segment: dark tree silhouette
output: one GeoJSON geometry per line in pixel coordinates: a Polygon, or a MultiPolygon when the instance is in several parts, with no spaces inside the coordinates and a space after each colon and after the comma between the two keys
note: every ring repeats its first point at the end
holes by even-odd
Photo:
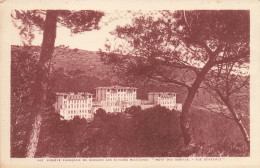
{"type": "Polygon", "coordinates": [[[248,151],[250,148],[250,140],[248,130],[249,132],[249,98],[249,74],[240,70],[244,67],[246,70],[248,65],[236,63],[229,63],[227,64],[220,64],[215,71],[211,71],[204,83],[204,88],[214,96],[220,103],[220,104],[224,104],[227,108],[229,112],[223,111],[220,114],[227,118],[234,120],[239,128],[244,139],[248,147],[248,151]]]}
{"type": "Polygon", "coordinates": [[[32,106],[33,102],[32,90],[33,84],[35,77],[35,73],[37,61],[33,54],[33,51],[31,47],[25,47],[19,50],[15,47],[12,47],[11,56],[11,126],[11,157],[24,157],[26,151],[25,151],[27,143],[27,137],[30,134],[24,130],[30,129],[30,116],[32,112],[29,108],[32,106]]]}
{"type": "Polygon", "coordinates": [[[249,62],[249,11],[239,11],[229,10],[216,11],[212,10],[210,11],[178,11],[174,12],[166,11],[160,11],[155,15],[146,15],[133,19],[132,25],[120,26],[112,33],[117,39],[121,39],[119,43],[114,43],[106,44],[106,50],[100,52],[104,62],[114,65],[123,75],[131,79],[133,78],[142,80],[149,79],[180,86],[187,89],[187,93],[180,118],[180,122],[186,148],[183,150],[188,153],[194,152],[195,143],[192,134],[190,123],[190,108],[197,91],[208,73],[218,65],[230,62],[249,62]],[[187,73],[193,74],[194,78],[191,79],[186,77],[187,73]]]}
{"type": "Polygon", "coordinates": [[[29,143],[27,149],[27,157],[34,157],[36,150],[39,137],[40,128],[42,120],[42,114],[45,110],[46,94],[48,74],[50,68],[50,64],[53,53],[56,36],[56,31],[57,23],[61,24],[61,25],[71,29],[72,33],[77,33],[86,31],[90,31],[99,28],[98,24],[104,13],[97,11],[79,11],[57,10],[49,10],[45,11],[41,10],[34,10],[32,11],[17,11],[13,12],[12,16],[15,23],[21,22],[21,26],[17,27],[20,29],[20,33],[24,38],[28,37],[29,41],[28,43],[30,44],[30,40],[34,37],[33,32],[36,27],[43,30],[43,39],[41,47],[40,58],[37,65],[36,75],[36,79],[34,85],[34,101],[33,106],[34,116],[31,117],[35,119],[31,133],[29,143]]]}

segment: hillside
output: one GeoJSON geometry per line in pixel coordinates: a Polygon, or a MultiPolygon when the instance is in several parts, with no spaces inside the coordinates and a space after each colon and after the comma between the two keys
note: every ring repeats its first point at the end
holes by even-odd
{"type": "MultiPolygon", "coordinates": [[[[55,77],[55,87],[54,91],[86,91],[95,94],[95,87],[113,85],[118,84],[116,85],[134,86],[138,88],[138,98],[147,99],[147,93],[154,91],[170,91],[178,93],[177,102],[183,103],[185,96],[185,90],[176,87],[172,85],[162,84],[157,83],[153,82],[152,83],[140,82],[137,84],[130,84],[118,79],[113,73],[112,67],[109,66],[102,63],[100,56],[97,52],[93,51],[89,51],[78,49],[71,49],[67,47],[63,46],[59,46],[55,48],[52,62],[53,68],[53,72],[58,73],[55,77]]],[[[213,101],[211,96],[205,92],[199,92],[196,98],[198,102],[204,102],[213,101]]],[[[40,53],[40,46],[33,46],[29,49],[32,50],[37,59],[40,53]]],[[[22,49],[22,46],[12,46],[12,50],[17,50],[22,49]]],[[[195,77],[191,75],[185,74],[185,78],[189,79],[195,77]]]]}
{"type": "MultiPolygon", "coordinates": [[[[67,47],[63,46],[59,46],[55,48],[52,63],[53,64],[53,68],[56,69],[63,68],[65,72],[66,71],[75,71],[77,70],[84,71],[86,75],[96,77],[103,78],[110,74],[111,72],[109,67],[105,65],[100,61],[100,57],[97,52],[93,51],[89,51],[77,49],[71,49],[67,47]]],[[[33,46],[32,49],[37,58],[38,56],[39,58],[40,50],[40,46],[33,46]]],[[[20,46],[12,46],[12,50],[23,48],[20,46]]]]}
{"type": "Polygon", "coordinates": [[[54,64],[54,68],[64,68],[66,72],[67,71],[72,71],[79,70],[84,71],[86,75],[94,77],[104,78],[108,78],[109,75],[111,75],[111,68],[110,68],[106,65],[105,65],[101,62],[100,57],[97,52],[81,50],[77,49],[61,48],[55,48],[54,54],[54,58],[53,62],[54,64]]]}

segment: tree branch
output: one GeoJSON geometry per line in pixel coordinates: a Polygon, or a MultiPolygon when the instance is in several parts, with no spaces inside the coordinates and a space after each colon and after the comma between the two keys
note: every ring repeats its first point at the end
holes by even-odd
{"type": "Polygon", "coordinates": [[[239,87],[235,88],[232,90],[230,90],[230,95],[235,93],[243,87],[248,83],[249,75],[245,80],[239,87]]]}
{"type": "Polygon", "coordinates": [[[151,76],[153,75],[149,76],[151,75],[146,75],[146,77],[154,79],[160,81],[160,82],[169,83],[175,84],[186,88],[188,89],[191,87],[186,84],[173,79],[169,79],[169,78],[163,75],[158,72],[157,71],[157,76],[151,76]]]}
{"type": "Polygon", "coordinates": [[[215,66],[216,65],[230,62],[234,61],[238,61],[240,59],[248,57],[246,56],[249,55],[249,51],[248,51],[235,57],[227,57],[220,60],[214,61],[215,66]]]}

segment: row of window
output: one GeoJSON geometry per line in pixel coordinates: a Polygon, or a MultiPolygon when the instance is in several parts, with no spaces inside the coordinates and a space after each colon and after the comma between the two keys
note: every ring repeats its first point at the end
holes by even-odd
{"type": "Polygon", "coordinates": [[[122,93],[118,92],[116,93],[111,93],[107,92],[107,95],[135,95],[136,93],[135,92],[131,93],[122,93]]]}
{"type": "MultiPolygon", "coordinates": [[[[74,105],[72,104],[67,106],[65,103],[64,108],[82,108],[86,107],[84,108],[91,107],[91,104],[86,104],[84,105],[85,104],[78,105],[80,104],[74,105]]],[[[62,106],[61,107],[62,109],[62,106]]]]}
{"type": "Polygon", "coordinates": [[[124,95],[120,96],[121,95],[117,96],[111,96],[107,95],[106,98],[110,99],[111,98],[126,98],[124,99],[136,98],[136,96],[134,95],[128,96],[124,95]]]}
{"type": "Polygon", "coordinates": [[[119,106],[121,104],[117,102],[105,102],[103,103],[102,104],[102,105],[107,106],[119,106]]]}
{"type": "Polygon", "coordinates": [[[120,96],[121,95],[117,96],[111,96],[107,95],[107,98],[132,98],[137,97],[133,95],[129,96],[124,95],[120,96]]]}
{"type": "Polygon", "coordinates": [[[70,96],[64,95],[64,98],[67,99],[67,98],[72,99],[81,99],[92,98],[92,95],[76,96],[70,96]]]}
{"type": "Polygon", "coordinates": [[[75,111],[68,111],[68,114],[77,114],[78,113],[79,114],[84,113],[88,113],[86,112],[91,113],[91,110],[81,110],[77,111],[73,110],[75,111]]]}
{"type": "Polygon", "coordinates": [[[126,91],[130,92],[134,92],[134,90],[132,89],[108,89],[105,91],[109,92],[113,91],[111,92],[128,92],[126,91]]]}
{"type": "Polygon", "coordinates": [[[76,104],[74,103],[84,103],[82,104],[89,102],[87,101],[91,101],[91,99],[87,100],[72,100],[64,101],[64,104],[67,104],[68,101],[68,104],[72,103],[76,104]]]}
{"type": "Polygon", "coordinates": [[[160,97],[157,99],[166,100],[176,100],[176,97],[170,97],[164,98],[166,97],[162,98],[160,97]]]}
{"type": "Polygon", "coordinates": [[[134,100],[137,98],[131,97],[128,98],[124,97],[118,97],[120,98],[116,97],[111,97],[113,98],[107,97],[106,101],[107,100],[115,101],[118,100],[134,100]]]}

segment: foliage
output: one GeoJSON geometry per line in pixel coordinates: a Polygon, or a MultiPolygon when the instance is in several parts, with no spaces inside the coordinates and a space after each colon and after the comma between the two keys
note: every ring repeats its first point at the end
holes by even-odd
{"type": "Polygon", "coordinates": [[[107,115],[105,110],[104,110],[100,108],[98,109],[97,109],[96,113],[94,115],[95,118],[100,117],[100,118],[105,119],[107,115]]]}
{"type": "MultiPolygon", "coordinates": [[[[68,27],[73,33],[88,31],[99,28],[98,24],[103,15],[103,12],[93,11],[78,11],[56,10],[49,10],[45,11],[41,10],[25,11],[21,11],[15,10],[11,15],[13,19],[13,22],[18,28],[19,29],[25,44],[31,45],[32,40],[34,36],[34,28],[37,27],[41,30],[43,30],[43,35],[40,56],[36,69],[36,77],[34,81],[33,92],[33,107],[31,108],[41,121],[43,113],[45,113],[47,108],[46,103],[48,103],[46,99],[48,95],[48,77],[50,71],[51,61],[55,45],[57,22],[64,26],[68,27]],[[17,26],[17,23],[21,24],[17,26]]],[[[36,117],[33,125],[35,126],[31,129],[27,129],[27,132],[31,132],[29,137],[33,137],[27,145],[29,147],[26,153],[26,157],[34,157],[39,139],[39,133],[41,132],[36,130],[41,126],[41,122],[37,125],[36,117]],[[34,131],[36,133],[34,136],[34,131]]],[[[30,115],[31,119],[35,117],[34,115],[30,115]]]]}
{"type": "MultiPolygon", "coordinates": [[[[12,47],[11,54],[11,157],[25,157],[26,147],[28,140],[29,135],[29,131],[32,127],[32,125],[35,113],[33,103],[34,99],[33,98],[33,93],[35,88],[34,85],[36,77],[36,70],[38,57],[35,53],[35,47],[25,46],[20,48],[12,47]]],[[[46,94],[47,100],[45,103],[47,111],[51,109],[52,106],[55,101],[55,96],[52,89],[53,85],[50,84],[47,89],[47,93],[46,94]]]]}
{"type": "MultiPolygon", "coordinates": [[[[180,141],[180,131],[178,119],[178,113],[159,106],[154,108],[143,111],[141,110],[131,117],[130,117],[124,113],[106,113],[102,110],[99,111],[91,122],[87,122],[85,119],[75,118],[69,121],[64,120],[60,121],[59,119],[59,115],[52,112],[45,115],[45,123],[42,127],[41,136],[37,153],[37,157],[119,157],[127,157],[162,156],[176,156],[177,147],[180,141]]],[[[132,107],[130,111],[137,109],[132,107]]]]}
{"type": "Polygon", "coordinates": [[[54,110],[52,111],[44,114],[44,120],[42,126],[39,140],[40,138],[38,149],[36,155],[36,157],[55,157],[59,156],[68,157],[75,157],[77,156],[77,152],[79,149],[77,148],[77,144],[79,144],[82,139],[83,136],[85,136],[86,128],[85,130],[86,124],[86,120],[84,119],[80,119],[79,117],[75,117],[74,119],[70,121],[64,120],[60,121],[60,115],[54,112],[54,110]]]}
{"type": "Polygon", "coordinates": [[[199,148],[199,150],[194,154],[190,156],[222,157],[225,156],[227,157],[236,156],[249,156],[246,143],[244,140],[241,132],[237,126],[235,121],[218,114],[203,110],[199,110],[193,107],[191,111],[191,116],[192,120],[191,124],[193,128],[193,134],[199,148]]]}
{"type": "Polygon", "coordinates": [[[231,119],[235,121],[240,129],[245,141],[248,145],[248,149],[250,149],[249,128],[249,77],[248,72],[242,72],[245,71],[241,68],[241,64],[237,63],[229,63],[225,64],[222,64],[208,75],[207,79],[204,83],[204,87],[207,91],[211,93],[219,103],[224,105],[228,110],[218,113],[225,117],[231,119]]]}
{"type": "Polygon", "coordinates": [[[205,110],[198,109],[196,108],[192,108],[191,111],[191,116],[192,120],[191,123],[194,129],[193,128],[194,137],[200,146],[201,145],[211,145],[221,141],[226,138],[230,139],[235,143],[243,143],[244,145],[243,137],[242,137],[238,127],[237,127],[235,122],[231,119],[225,118],[225,117],[215,113],[205,110]]]}
{"type": "Polygon", "coordinates": [[[250,155],[246,147],[241,143],[237,143],[232,141],[232,139],[226,138],[221,141],[216,143],[216,144],[204,146],[200,146],[200,150],[196,153],[191,156],[196,157],[206,157],[204,156],[211,157],[247,157],[250,155]]]}
{"type": "Polygon", "coordinates": [[[209,61],[210,57],[215,61],[214,66],[219,61],[225,58],[235,58],[239,59],[240,56],[248,59],[249,37],[249,18],[248,11],[178,11],[174,12],[166,11],[157,11],[158,18],[153,15],[149,16],[144,15],[133,19],[133,23],[125,26],[118,26],[112,34],[123,42],[118,41],[118,45],[113,46],[115,42],[111,41],[110,44],[106,44],[106,48],[105,52],[99,52],[103,57],[104,62],[111,64],[117,65],[119,70],[129,77],[134,76],[134,77],[151,78],[162,82],[171,83],[184,86],[189,84],[190,79],[185,79],[182,69],[189,70],[189,73],[198,73],[203,66],[209,61]],[[179,76],[183,77],[184,83],[178,83],[172,79],[181,79],[179,76]],[[174,74],[170,72],[175,72],[174,74]]]}
{"type": "MultiPolygon", "coordinates": [[[[181,130],[179,124],[179,112],[171,111],[163,107],[158,106],[150,109],[143,110],[139,107],[130,107],[125,113],[106,113],[102,110],[99,110],[99,114],[95,115],[94,119],[90,121],[76,117],[72,120],[68,121],[64,120],[60,120],[60,115],[53,112],[46,113],[44,118],[45,122],[42,126],[42,130],[38,150],[36,156],[39,157],[181,157],[184,155],[180,151],[183,142],[181,136],[181,130]]],[[[213,156],[217,157],[230,156],[248,156],[243,139],[239,135],[240,133],[232,120],[224,120],[221,116],[204,111],[197,111],[192,113],[192,126],[194,126],[194,137],[198,143],[199,150],[193,156],[213,156]],[[220,127],[215,127],[219,125],[223,125],[220,127]]]]}
{"type": "Polygon", "coordinates": [[[32,52],[30,47],[26,47],[21,50],[12,50],[11,55],[11,114],[11,157],[24,157],[26,144],[28,140],[28,134],[27,130],[31,128],[32,121],[30,117],[33,113],[30,107],[33,101],[32,96],[32,88],[35,78],[35,74],[36,60],[32,52]]]}
{"type": "Polygon", "coordinates": [[[179,124],[179,112],[175,111],[171,111],[164,107],[156,106],[156,107],[141,111],[138,112],[133,115],[133,126],[135,137],[132,141],[136,142],[137,144],[136,148],[140,150],[141,156],[177,156],[177,148],[180,144],[181,132],[179,124]]]}
{"type": "MultiPolygon", "coordinates": [[[[130,114],[130,118],[125,114],[107,114],[107,120],[103,121],[106,123],[98,130],[95,140],[102,140],[100,146],[105,146],[102,152],[99,147],[93,152],[94,156],[98,156],[123,157],[134,157],[157,156],[170,156],[176,155],[177,146],[179,143],[180,134],[180,130],[178,120],[178,114],[161,107],[157,107],[143,111],[138,107],[131,107],[126,113],[130,114]]],[[[99,118],[94,118],[93,123],[97,119],[99,118]]]]}
{"type": "MultiPolygon", "coordinates": [[[[181,86],[187,90],[187,95],[182,110],[180,118],[180,123],[186,147],[194,147],[195,143],[192,133],[190,110],[194,98],[206,76],[210,71],[215,69],[216,67],[225,63],[236,63],[243,66],[249,62],[249,56],[250,52],[249,48],[250,34],[249,28],[250,26],[249,11],[219,10],[202,11],[200,10],[192,10],[190,11],[177,11],[173,12],[167,11],[160,11],[155,15],[145,15],[140,17],[134,18],[132,23],[125,26],[118,26],[112,34],[122,43],[113,46],[113,42],[105,45],[106,50],[100,52],[104,62],[115,66],[119,73],[131,80],[153,80],[165,83],[181,86]],[[193,74],[188,76],[194,76],[194,78],[187,77],[187,74],[193,74]]],[[[195,152],[195,148],[190,150],[187,148],[187,152],[195,152]]]]}
{"type": "MultiPolygon", "coordinates": [[[[87,10],[76,11],[64,10],[55,10],[58,15],[57,22],[62,26],[66,27],[70,29],[72,33],[80,33],[85,31],[89,31],[97,29],[99,29],[99,25],[98,27],[99,22],[104,15],[104,13],[99,11],[87,10]]],[[[44,10],[14,10],[11,15],[13,19],[13,24],[20,30],[20,34],[23,40],[23,43],[27,45],[31,45],[33,39],[34,39],[36,30],[37,31],[42,31],[44,28],[44,21],[46,17],[46,11],[44,10]]]]}

